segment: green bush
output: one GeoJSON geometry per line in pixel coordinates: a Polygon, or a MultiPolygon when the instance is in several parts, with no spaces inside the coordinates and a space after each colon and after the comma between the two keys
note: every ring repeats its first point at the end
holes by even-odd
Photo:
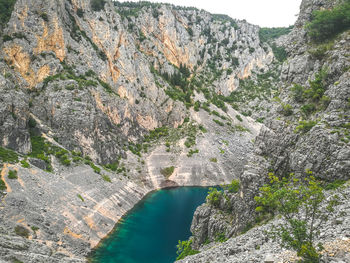
{"type": "Polygon", "coordinates": [[[218,120],[214,119],[213,120],[214,122],[221,126],[224,126],[224,123],[218,120]]]}
{"type": "Polygon", "coordinates": [[[291,89],[292,95],[295,101],[300,103],[304,101],[304,87],[298,84],[294,84],[294,85],[291,89]]]}
{"type": "Polygon", "coordinates": [[[83,9],[79,8],[77,10],[77,14],[79,17],[83,17],[84,13],[83,9]]]}
{"type": "Polygon", "coordinates": [[[9,170],[8,174],[8,178],[11,179],[18,179],[17,172],[16,170],[9,170]]]}
{"type": "Polygon", "coordinates": [[[291,105],[289,104],[282,104],[282,112],[284,116],[289,116],[293,114],[293,109],[291,105]]]}
{"type": "Polygon", "coordinates": [[[35,226],[31,226],[32,231],[36,232],[37,231],[39,230],[39,227],[35,226]]]}
{"type": "Polygon", "coordinates": [[[185,258],[186,256],[198,254],[200,252],[196,250],[193,250],[191,246],[192,242],[192,240],[184,241],[180,241],[179,239],[177,247],[177,252],[178,258],[177,256],[176,260],[180,260],[185,258]]]}
{"type": "Polygon", "coordinates": [[[295,132],[297,133],[301,132],[302,133],[306,133],[312,129],[317,123],[316,121],[300,121],[298,126],[296,127],[295,132]]]}
{"type": "Polygon", "coordinates": [[[0,160],[3,162],[13,163],[17,163],[18,161],[18,155],[13,151],[12,150],[0,147],[0,160]]]}
{"type": "Polygon", "coordinates": [[[48,15],[46,13],[42,13],[40,16],[44,21],[48,22],[49,20],[48,15]]]}
{"type": "Polygon", "coordinates": [[[222,191],[220,191],[215,188],[211,187],[210,189],[209,187],[209,191],[207,196],[206,199],[209,204],[215,207],[218,207],[220,204],[221,197],[222,195],[222,191]]]}
{"type": "Polygon", "coordinates": [[[101,176],[104,181],[111,183],[111,180],[109,176],[104,174],[101,175],[101,176]]]}
{"type": "Polygon", "coordinates": [[[225,186],[224,185],[224,189],[229,191],[231,193],[237,193],[239,191],[240,185],[240,181],[236,179],[234,180],[229,184],[225,186]]]}
{"type": "Polygon", "coordinates": [[[26,160],[23,160],[19,162],[21,163],[23,168],[30,168],[30,165],[29,164],[26,160]]]}
{"type": "Polygon", "coordinates": [[[59,159],[61,164],[67,166],[68,166],[72,163],[71,162],[67,155],[64,155],[60,158],[59,159]]]}
{"type": "Polygon", "coordinates": [[[90,3],[91,3],[91,7],[93,11],[99,11],[103,9],[104,9],[104,8],[106,1],[104,0],[91,0],[90,3]]]}
{"type": "MultiPolygon", "coordinates": [[[[0,177],[0,191],[4,191],[8,189],[7,188],[5,183],[0,177]]],[[[1,169],[0,171],[1,173],[1,169]]]]}
{"type": "Polygon", "coordinates": [[[29,128],[35,128],[37,123],[36,124],[36,120],[31,117],[30,117],[28,121],[28,124],[29,128]]]}
{"type": "Polygon", "coordinates": [[[168,178],[173,174],[175,167],[173,166],[169,166],[171,167],[165,167],[167,168],[160,169],[160,173],[165,177],[168,178]]]}
{"type": "Polygon", "coordinates": [[[243,121],[242,117],[240,115],[236,115],[236,117],[241,123],[243,121]]]}
{"type": "Polygon", "coordinates": [[[77,196],[83,203],[85,201],[83,197],[79,194],[77,194],[77,196]]]}
{"type": "Polygon", "coordinates": [[[27,238],[29,237],[29,230],[26,228],[20,225],[17,225],[15,228],[15,233],[20,236],[27,238]]]}
{"type": "Polygon", "coordinates": [[[319,230],[327,219],[327,214],[332,212],[335,199],[327,201],[327,211],[321,210],[321,205],[325,200],[325,196],[322,188],[319,182],[308,171],[308,177],[301,179],[295,178],[292,174],[287,177],[279,178],[272,174],[269,174],[270,183],[260,188],[260,195],[255,197],[258,206],[256,211],[263,212],[278,213],[283,217],[284,221],[273,228],[271,232],[275,237],[279,237],[279,240],[282,247],[295,250],[298,256],[302,257],[303,262],[315,263],[319,261],[319,254],[315,247],[315,240],[321,235],[319,230]]]}
{"type": "Polygon", "coordinates": [[[331,42],[323,44],[321,44],[312,49],[308,50],[309,54],[313,57],[319,60],[325,58],[327,51],[332,50],[334,45],[334,43],[332,40],[331,42]]]}
{"type": "Polygon", "coordinates": [[[10,18],[16,2],[16,0],[0,0],[0,28],[3,27],[5,27],[8,22],[10,18]]]}
{"type": "Polygon", "coordinates": [[[304,91],[304,95],[309,98],[316,102],[317,102],[321,99],[324,94],[326,87],[326,82],[328,75],[327,70],[326,68],[322,68],[315,76],[315,79],[309,81],[310,87],[304,91]]]}
{"type": "Polygon", "coordinates": [[[222,243],[228,240],[228,238],[226,238],[225,233],[221,232],[219,233],[217,233],[215,239],[216,242],[220,242],[222,243]]]}
{"type": "Polygon", "coordinates": [[[335,180],[335,181],[328,183],[325,184],[324,189],[327,190],[334,190],[344,185],[347,182],[344,180],[335,180]]]}
{"type": "Polygon", "coordinates": [[[309,103],[311,104],[306,104],[301,107],[301,110],[304,115],[308,116],[314,112],[316,111],[316,105],[313,103],[309,103]]]}
{"type": "Polygon", "coordinates": [[[187,156],[190,157],[192,157],[193,154],[198,153],[199,153],[199,150],[198,149],[192,150],[192,149],[188,152],[187,156]]]}
{"type": "Polygon", "coordinates": [[[213,157],[215,158],[210,158],[210,162],[218,163],[217,162],[217,158],[213,157]]]}
{"type": "Polygon", "coordinates": [[[319,10],[314,12],[313,15],[312,21],[306,25],[307,34],[313,41],[318,42],[322,42],[333,37],[342,32],[350,28],[350,0],[345,0],[343,3],[337,6],[330,10],[319,10]]]}

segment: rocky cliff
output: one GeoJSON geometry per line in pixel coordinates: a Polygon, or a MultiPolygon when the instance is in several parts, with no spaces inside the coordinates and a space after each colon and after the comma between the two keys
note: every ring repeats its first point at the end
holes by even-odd
{"type": "MultiPolygon", "coordinates": [[[[3,30],[0,45],[0,101],[0,153],[1,159],[0,202],[0,259],[5,262],[84,262],[91,249],[112,230],[116,222],[148,192],[163,187],[181,185],[209,185],[226,184],[241,174],[250,154],[253,150],[253,144],[263,125],[238,111],[237,105],[230,104],[225,98],[244,84],[246,80],[263,76],[264,85],[278,82],[278,76],[269,77],[278,66],[269,44],[259,41],[259,27],[221,15],[213,15],[201,10],[149,3],[123,4],[106,1],[33,1],[17,0],[3,30]]],[[[270,101],[275,91],[263,88],[260,93],[264,101],[270,101]]]]}
{"type": "MultiPolygon", "coordinates": [[[[332,8],[338,1],[303,0],[298,20],[291,33],[272,41],[262,41],[260,27],[222,15],[215,15],[193,8],[185,8],[164,4],[69,0],[26,1],[17,0],[2,28],[0,44],[0,84],[0,161],[1,167],[0,194],[0,260],[7,262],[84,262],[91,249],[111,231],[121,216],[150,191],[164,187],[183,185],[211,185],[226,184],[235,179],[241,180],[238,194],[227,193],[216,208],[206,203],[196,211],[191,229],[193,233],[193,246],[204,252],[188,258],[192,262],[207,262],[212,255],[235,255],[223,251],[242,251],[248,254],[257,243],[251,242],[264,229],[253,229],[253,235],[234,237],[255,223],[256,214],[254,197],[270,171],[278,175],[292,172],[301,176],[307,168],[324,180],[349,179],[350,157],[349,140],[349,31],[343,32],[327,44],[316,44],[310,41],[304,26],[312,17],[312,10],[332,8]],[[207,251],[203,244],[217,240],[218,234],[229,242],[207,251]],[[242,250],[236,244],[248,241],[248,245],[242,250]]],[[[345,244],[348,231],[342,223],[338,230],[345,233],[342,240],[328,239],[335,244],[345,244]]],[[[222,260],[235,262],[227,257],[222,260]]]]}
{"type": "MultiPolygon", "coordinates": [[[[292,31],[287,35],[281,37],[274,42],[277,47],[284,47],[287,53],[286,59],[282,64],[278,86],[278,92],[273,100],[268,102],[255,100],[245,107],[253,106],[266,107],[270,110],[264,114],[264,125],[256,139],[253,153],[243,172],[239,177],[241,184],[239,193],[235,194],[226,193],[216,207],[207,203],[197,209],[191,226],[193,247],[204,252],[186,259],[182,262],[238,262],[253,261],[262,262],[267,254],[275,254],[275,258],[266,259],[266,262],[293,262],[297,259],[292,257],[281,258],[279,250],[274,250],[271,243],[264,251],[258,253],[256,240],[260,240],[265,244],[264,238],[257,238],[256,228],[241,236],[236,236],[246,231],[256,223],[257,214],[255,210],[256,204],[253,197],[258,195],[258,189],[268,180],[267,173],[272,172],[281,176],[291,173],[301,176],[309,169],[319,178],[326,181],[332,181],[337,179],[348,180],[350,176],[349,117],[349,76],[349,70],[350,62],[349,58],[350,38],[349,31],[345,31],[332,39],[322,43],[313,43],[306,33],[305,26],[312,18],[312,11],[329,9],[341,2],[331,1],[313,1],[303,0],[301,6],[300,15],[292,31]],[[224,244],[207,250],[208,246],[202,244],[218,241],[220,235],[226,238],[232,238],[224,244]],[[249,242],[248,247],[242,243],[249,242]]],[[[349,251],[348,240],[349,231],[345,222],[338,222],[340,226],[335,226],[333,222],[323,228],[325,235],[329,235],[329,229],[333,228],[342,235],[329,237],[328,242],[334,244],[338,242],[345,244],[340,254],[330,252],[324,256],[324,260],[347,260],[349,251]]],[[[340,208],[346,214],[346,207],[340,208]]]]}

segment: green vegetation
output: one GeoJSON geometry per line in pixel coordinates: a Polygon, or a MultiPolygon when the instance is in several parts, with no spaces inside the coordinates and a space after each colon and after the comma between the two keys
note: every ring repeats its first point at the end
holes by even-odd
{"type": "Polygon", "coordinates": [[[233,19],[227,15],[221,14],[214,14],[212,15],[213,19],[214,20],[221,21],[222,24],[227,24],[225,23],[230,22],[230,26],[237,30],[238,28],[238,26],[234,19],[233,19]]]}
{"type": "Polygon", "coordinates": [[[101,175],[101,176],[104,181],[111,183],[111,180],[109,176],[104,174],[101,175]]]}
{"type": "Polygon", "coordinates": [[[162,137],[168,136],[169,135],[169,131],[168,127],[164,126],[162,127],[160,127],[153,130],[149,131],[149,135],[144,136],[144,141],[146,142],[150,142],[156,140],[157,140],[162,137]]]}
{"type": "Polygon", "coordinates": [[[249,78],[242,80],[241,78],[239,81],[239,89],[235,90],[227,97],[219,96],[219,98],[226,102],[231,104],[234,109],[238,110],[238,103],[245,103],[249,101],[252,101],[256,99],[263,100],[269,100],[277,91],[277,85],[275,85],[279,78],[277,67],[265,73],[257,74],[257,79],[255,82],[253,79],[249,78]]]}
{"type": "Polygon", "coordinates": [[[100,10],[104,9],[104,8],[106,1],[104,0],[92,0],[90,1],[92,10],[96,11],[100,11],[100,10]]]}
{"type": "Polygon", "coordinates": [[[230,193],[237,193],[239,191],[240,185],[240,181],[236,179],[234,180],[229,184],[224,186],[223,185],[223,189],[228,191],[230,193]]]}
{"type": "Polygon", "coordinates": [[[282,62],[286,60],[288,56],[287,52],[286,51],[283,47],[279,47],[275,44],[273,43],[271,46],[273,52],[276,59],[280,62],[282,62]]]}
{"type": "Polygon", "coordinates": [[[214,122],[220,126],[224,126],[224,123],[218,120],[214,119],[213,120],[214,122]]]}
{"type": "Polygon", "coordinates": [[[291,89],[292,95],[295,101],[300,103],[304,101],[304,90],[303,86],[302,86],[298,84],[294,84],[294,85],[291,89]]]}
{"type": "Polygon", "coordinates": [[[11,17],[12,11],[13,11],[16,0],[0,0],[0,29],[6,26],[6,25],[11,17]]]}
{"type": "Polygon", "coordinates": [[[100,168],[93,163],[90,159],[90,157],[89,159],[86,155],[84,162],[84,164],[88,165],[93,169],[95,173],[100,174],[101,170],[101,168],[100,168]]]}
{"type": "Polygon", "coordinates": [[[50,172],[51,170],[51,159],[49,155],[50,149],[50,144],[46,143],[44,138],[40,136],[34,136],[32,133],[30,139],[31,139],[32,151],[29,155],[30,157],[34,157],[35,158],[40,159],[46,162],[49,168],[48,169],[50,172]]]}
{"type": "Polygon", "coordinates": [[[197,149],[193,150],[191,148],[187,155],[188,157],[192,157],[193,154],[198,153],[199,153],[199,150],[197,149]]]}
{"type": "Polygon", "coordinates": [[[327,107],[330,101],[330,98],[324,95],[326,88],[326,83],[328,76],[327,69],[323,68],[316,74],[314,80],[309,80],[310,88],[305,88],[301,85],[295,84],[291,89],[292,96],[295,101],[299,103],[307,103],[302,105],[300,109],[304,116],[307,117],[315,112],[320,109],[327,107]]]}
{"type": "Polygon", "coordinates": [[[114,5],[117,7],[116,10],[121,16],[122,18],[126,18],[130,21],[130,16],[138,17],[139,13],[144,7],[153,7],[152,16],[155,18],[159,18],[157,17],[161,14],[157,9],[159,6],[159,4],[145,1],[133,2],[129,1],[125,2],[114,1],[114,5]]]}
{"type": "Polygon", "coordinates": [[[330,10],[319,10],[314,12],[312,20],[310,23],[306,25],[307,34],[313,41],[318,42],[322,42],[333,37],[342,32],[350,28],[350,0],[345,0],[342,4],[338,5],[330,10]]]}
{"type": "Polygon", "coordinates": [[[77,194],[77,196],[83,203],[85,201],[83,197],[79,194],[77,194]]]}
{"type": "Polygon", "coordinates": [[[207,196],[206,199],[209,204],[215,207],[218,207],[220,204],[221,196],[223,195],[222,191],[220,191],[216,188],[211,187],[210,189],[209,187],[209,191],[207,196]]]}
{"type": "MultiPolygon", "coordinates": [[[[0,179],[0,191],[6,191],[7,189],[5,182],[1,179],[1,176],[0,179]]],[[[1,174],[1,169],[0,172],[1,174]]]]}
{"type": "Polygon", "coordinates": [[[237,121],[238,119],[241,123],[243,121],[242,117],[240,115],[236,115],[237,121]]]}
{"type": "Polygon", "coordinates": [[[272,41],[274,40],[281,36],[289,33],[293,29],[293,25],[289,27],[267,28],[261,28],[259,32],[259,36],[262,43],[267,42],[271,47],[275,57],[279,62],[283,62],[287,58],[287,54],[284,48],[283,47],[279,47],[272,41]]]}
{"type": "Polygon", "coordinates": [[[2,162],[13,163],[17,163],[18,161],[18,155],[13,151],[12,150],[0,147],[0,159],[2,162]]]}
{"type": "Polygon", "coordinates": [[[20,225],[17,225],[14,230],[15,230],[15,233],[20,236],[27,238],[29,237],[29,230],[26,228],[20,225]]]}
{"type": "Polygon", "coordinates": [[[49,20],[48,15],[45,13],[41,13],[40,16],[45,22],[48,22],[49,20]]]}
{"type": "Polygon", "coordinates": [[[333,190],[337,189],[345,184],[347,182],[344,180],[335,180],[335,181],[327,183],[326,182],[323,186],[323,188],[326,190],[333,190]]]}
{"type": "Polygon", "coordinates": [[[231,131],[234,132],[250,132],[250,131],[249,129],[244,127],[240,125],[235,125],[232,127],[230,127],[231,131]]]}
{"type": "Polygon", "coordinates": [[[293,28],[293,26],[288,26],[290,27],[283,27],[265,28],[261,28],[259,32],[259,37],[261,42],[270,42],[270,41],[278,38],[283,35],[290,33],[293,28]]]}
{"type": "Polygon", "coordinates": [[[166,178],[168,178],[173,174],[175,167],[173,166],[169,166],[171,167],[165,167],[167,168],[160,169],[160,173],[166,178]]]}
{"type": "Polygon", "coordinates": [[[275,227],[271,231],[274,236],[279,238],[281,246],[295,250],[298,256],[302,257],[302,262],[314,263],[319,262],[319,252],[323,246],[320,243],[316,249],[315,241],[320,234],[319,229],[327,219],[327,214],[333,211],[332,205],[335,201],[328,201],[327,211],[321,211],[321,203],[326,199],[322,188],[319,182],[308,172],[308,177],[301,179],[295,178],[292,173],[289,177],[279,178],[271,173],[269,175],[270,183],[260,188],[260,195],[254,198],[259,206],[256,209],[257,212],[266,213],[279,214],[284,218],[284,223],[280,223],[275,227]]]}
{"type": "Polygon", "coordinates": [[[218,163],[217,162],[217,158],[210,158],[210,162],[218,163]]]}
{"type": "Polygon", "coordinates": [[[31,226],[32,231],[35,232],[39,230],[39,227],[35,226],[31,226]]]}
{"type": "Polygon", "coordinates": [[[9,170],[8,174],[8,178],[11,179],[18,179],[17,172],[16,170],[9,170]]]}
{"type": "Polygon", "coordinates": [[[28,125],[30,129],[31,129],[35,128],[37,123],[36,124],[36,120],[31,117],[30,117],[28,121],[28,125]]]}
{"type": "Polygon", "coordinates": [[[192,242],[192,240],[185,241],[181,241],[179,240],[177,247],[177,252],[178,258],[177,256],[176,260],[180,260],[185,258],[186,256],[198,254],[200,252],[196,250],[193,250],[191,246],[192,242]]]}
{"type": "Polygon", "coordinates": [[[289,116],[293,114],[293,109],[291,105],[289,104],[282,104],[282,114],[285,116],[289,116]]]}
{"type": "Polygon", "coordinates": [[[304,92],[304,96],[316,102],[317,102],[321,99],[324,94],[326,86],[326,82],[328,75],[327,70],[326,68],[322,68],[315,76],[315,79],[309,81],[310,87],[310,88],[305,90],[304,92]]]}
{"type": "Polygon", "coordinates": [[[314,121],[310,120],[311,121],[300,121],[299,124],[294,131],[294,132],[299,133],[306,133],[312,129],[317,123],[318,122],[314,121]]]}
{"type": "Polygon", "coordinates": [[[193,94],[194,90],[194,85],[190,85],[190,81],[188,79],[190,76],[190,70],[185,66],[187,65],[180,64],[180,67],[178,68],[175,67],[176,71],[171,75],[166,72],[162,73],[159,71],[157,71],[152,65],[150,71],[156,76],[161,77],[164,81],[168,83],[170,87],[169,87],[164,91],[168,96],[174,100],[178,100],[183,102],[188,107],[193,105],[193,102],[191,98],[193,94]]]}
{"type": "Polygon", "coordinates": [[[308,51],[311,56],[315,58],[320,60],[324,58],[326,54],[327,51],[332,50],[334,45],[334,41],[329,41],[329,42],[316,45],[315,47],[309,50],[308,51]]]}
{"type": "Polygon", "coordinates": [[[215,238],[215,242],[220,242],[222,243],[228,240],[228,238],[226,238],[225,233],[221,232],[219,233],[217,233],[215,238]]]}

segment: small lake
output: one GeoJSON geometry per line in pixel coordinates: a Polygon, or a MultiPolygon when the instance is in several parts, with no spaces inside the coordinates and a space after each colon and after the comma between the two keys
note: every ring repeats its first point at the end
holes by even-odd
{"type": "Polygon", "coordinates": [[[92,262],[105,263],[167,263],[174,262],[177,256],[176,255],[178,240],[187,240],[191,235],[190,228],[194,212],[197,207],[204,202],[208,191],[207,187],[178,187],[180,188],[165,189],[150,193],[133,208],[123,219],[117,226],[113,233],[108,236],[93,253],[92,262]]]}

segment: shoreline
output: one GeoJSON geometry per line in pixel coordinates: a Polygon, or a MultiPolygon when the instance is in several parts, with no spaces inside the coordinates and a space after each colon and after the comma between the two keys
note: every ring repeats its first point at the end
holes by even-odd
{"type": "Polygon", "coordinates": [[[85,258],[86,259],[88,263],[92,263],[94,262],[92,257],[93,257],[94,252],[101,246],[104,241],[110,237],[110,235],[114,233],[117,229],[119,225],[125,218],[128,214],[133,212],[141,202],[147,198],[150,195],[158,191],[163,190],[169,190],[173,189],[186,187],[187,188],[193,188],[197,187],[200,188],[204,188],[215,187],[215,185],[179,185],[175,186],[167,186],[151,190],[144,195],[141,199],[134,204],[132,208],[125,212],[115,224],[112,230],[108,232],[108,234],[99,241],[97,245],[93,247],[85,258]]]}

